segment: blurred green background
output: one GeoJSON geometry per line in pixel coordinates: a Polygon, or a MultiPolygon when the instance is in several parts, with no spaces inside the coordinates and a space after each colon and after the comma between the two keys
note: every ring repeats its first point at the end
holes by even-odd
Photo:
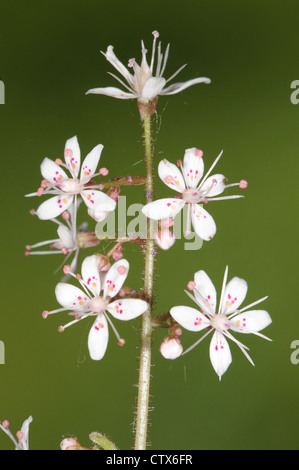
{"type": "MultiPolygon", "coordinates": [[[[122,449],[131,449],[134,442],[133,428],[138,376],[139,319],[115,325],[127,342],[123,349],[119,348],[112,333],[105,359],[93,363],[88,355],[87,340],[90,322],[82,322],[58,335],[57,327],[68,320],[66,315],[54,316],[45,321],[41,316],[42,310],[58,308],[53,289],[61,277],[53,272],[63,260],[62,256],[24,257],[25,245],[56,237],[55,225],[30,216],[29,210],[38,206],[41,200],[24,198],[25,194],[36,190],[41,180],[39,165],[44,157],[61,158],[66,138],[77,134],[83,157],[98,143],[105,145],[100,164],[109,168],[111,177],[144,174],[141,129],[136,102],[84,94],[89,88],[118,85],[106,72],[115,72],[99,51],[112,44],[118,57],[125,62],[132,57],[140,58],[140,39],[150,50],[153,29],[158,29],[163,46],[171,42],[170,56],[165,75],[169,76],[184,63],[189,64],[175,81],[182,81],[201,76],[211,77],[212,85],[197,85],[177,95],[159,98],[154,137],[156,164],[164,157],[174,162],[183,156],[185,148],[196,146],[204,150],[206,168],[223,148],[225,150],[216,172],[225,174],[232,183],[246,178],[249,182],[245,199],[213,203],[208,207],[218,226],[216,237],[197,251],[185,251],[182,239],[168,252],[159,252],[156,265],[156,313],[162,313],[179,304],[193,305],[184,292],[187,283],[198,269],[205,269],[220,291],[225,266],[229,264],[229,277],[237,275],[247,280],[249,287],[246,304],[268,295],[261,307],[270,312],[274,323],[264,332],[274,340],[271,344],[257,337],[241,338],[250,348],[256,367],[252,367],[236,346],[231,344],[233,363],[220,383],[209,362],[209,340],[177,361],[167,361],[159,355],[159,345],[166,332],[158,331],[154,335],[149,441],[151,449],[297,449],[299,444],[298,428],[299,416],[298,402],[299,366],[291,363],[291,342],[299,338],[297,245],[298,235],[297,211],[299,106],[291,103],[291,82],[299,78],[298,1],[186,1],[181,4],[173,2],[108,2],[92,0],[0,2],[0,78],[6,85],[6,104],[0,107],[0,144],[2,184],[1,276],[2,296],[0,322],[0,338],[5,344],[5,364],[0,366],[0,420],[8,419],[15,433],[30,414],[34,419],[30,431],[30,449],[57,450],[63,436],[75,435],[87,446],[89,432],[97,430],[106,433],[122,449]]],[[[142,288],[142,255],[137,247],[125,247],[125,255],[132,266],[126,283],[135,288],[142,288]]],[[[124,192],[129,202],[144,202],[143,189],[128,188],[124,192]]],[[[171,191],[156,177],[156,197],[166,197],[171,191]]],[[[199,337],[186,331],[181,340],[186,348],[199,337]]],[[[3,432],[0,436],[0,450],[13,447],[3,432]]]]}

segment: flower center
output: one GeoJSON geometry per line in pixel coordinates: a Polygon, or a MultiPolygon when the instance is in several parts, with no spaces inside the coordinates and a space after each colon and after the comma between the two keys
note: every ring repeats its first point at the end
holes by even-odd
{"type": "Polygon", "coordinates": [[[220,332],[228,330],[230,328],[230,324],[228,319],[226,315],[222,314],[216,314],[214,318],[211,319],[211,323],[214,328],[220,332]]]}
{"type": "Polygon", "coordinates": [[[108,301],[100,297],[95,297],[90,301],[88,305],[88,309],[89,309],[95,313],[101,313],[106,310],[107,304],[108,306],[108,301]]]}
{"type": "Polygon", "coordinates": [[[183,200],[184,200],[188,203],[197,203],[201,201],[202,199],[202,197],[200,191],[196,188],[187,188],[183,193],[183,200]]]}
{"type": "Polygon", "coordinates": [[[67,180],[62,182],[58,185],[60,189],[66,193],[73,194],[77,194],[81,192],[83,190],[79,181],[74,179],[69,179],[67,180]]]}

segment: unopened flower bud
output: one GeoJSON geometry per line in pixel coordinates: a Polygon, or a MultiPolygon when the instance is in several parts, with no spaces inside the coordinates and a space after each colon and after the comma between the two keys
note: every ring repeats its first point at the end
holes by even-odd
{"type": "Polygon", "coordinates": [[[114,250],[111,256],[115,261],[116,261],[120,260],[123,256],[123,254],[121,250],[114,250]]]}
{"type": "Polygon", "coordinates": [[[164,358],[169,359],[175,359],[181,355],[183,351],[183,348],[179,339],[177,338],[165,338],[163,342],[161,343],[160,348],[160,352],[164,358]]]}
{"type": "Polygon", "coordinates": [[[98,269],[100,272],[103,271],[105,272],[109,270],[111,266],[111,264],[109,260],[109,258],[102,254],[97,254],[96,257],[97,261],[97,265],[98,269]]]}
{"type": "Polygon", "coordinates": [[[75,438],[65,438],[60,444],[60,445],[61,450],[80,450],[81,445],[80,444],[79,440],[75,438]]]}

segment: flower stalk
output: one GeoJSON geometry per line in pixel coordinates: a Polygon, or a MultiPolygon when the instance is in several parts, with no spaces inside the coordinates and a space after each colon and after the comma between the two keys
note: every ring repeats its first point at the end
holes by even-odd
{"type": "MultiPolygon", "coordinates": [[[[154,240],[152,236],[152,223],[150,219],[147,219],[147,238],[145,248],[144,294],[148,303],[148,307],[142,318],[140,360],[138,394],[136,423],[135,444],[135,450],[145,450],[147,442],[148,415],[150,386],[151,368],[152,327],[153,282],[154,280],[154,257],[155,249],[154,240]]],[[[153,201],[154,188],[153,175],[153,156],[151,136],[151,120],[150,113],[143,115],[145,157],[147,178],[146,183],[146,204],[153,201]]]]}

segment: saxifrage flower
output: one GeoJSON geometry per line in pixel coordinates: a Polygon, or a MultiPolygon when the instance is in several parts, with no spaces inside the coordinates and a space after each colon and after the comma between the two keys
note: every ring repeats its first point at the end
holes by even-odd
{"type": "Polygon", "coordinates": [[[188,306],[176,306],[170,309],[171,316],[183,327],[190,331],[199,332],[204,330],[208,330],[202,337],[182,354],[185,354],[196,346],[206,337],[213,332],[212,339],[210,345],[210,359],[213,367],[220,379],[227,370],[232,361],[231,353],[227,339],[229,339],[236,343],[241,350],[253,366],[254,364],[247,351],[247,347],[231,335],[230,330],[238,333],[249,334],[254,334],[270,341],[270,339],[259,332],[270,325],[272,321],[268,312],[264,310],[248,310],[268,298],[266,297],[258,300],[243,308],[239,308],[246,296],[248,288],[247,281],[238,277],[234,277],[227,283],[228,268],[226,268],[219,303],[217,309],[217,299],[216,290],[209,276],[202,270],[195,273],[194,280],[189,282],[188,287],[195,294],[193,295],[185,291],[199,307],[199,310],[188,306]]]}
{"type": "Polygon", "coordinates": [[[186,65],[181,66],[172,76],[167,79],[163,78],[168,58],[170,45],[169,43],[163,56],[161,50],[161,41],[157,46],[156,42],[159,34],[156,30],[152,33],[154,37],[151,56],[150,66],[147,61],[147,51],[143,42],[141,42],[142,52],[142,56],[141,65],[139,66],[135,59],[130,59],[128,65],[129,68],[133,69],[133,75],[128,69],[116,56],[111,45],[108,46],[106,53],[102,52],[105,57],[122,76],[126,80],[127,84],[121,79],[114,74],[110,73],[114,78],[120,82],[127,91],[114,87],[95,88],[88,90],[86,94],[100,94],[109,96],[120,99],[136,99],[141,102],[146,103],[153,100],[159,95],[173,95],[195,84],[202,83],[210,84],[211,80],[205,77],[200,77],[183,82],[175,83],[171,85],[167,85],[186,65]],[[156,59],[156,45],[158,50],[156,59]],[[154,65],[156,68],[154,72],[154,65]]]}
{"type": "Polygon", "coordinates": [[[73,203],[74,218],[76,217],[77,207],[77,199],[80,194],[88,209],[90,215],[99,212],[109,212],[114,210],[116,206],[116,202],[103,192],[98,190],[98,185],[90,184],[91,179],[101,173],[96,173],[97,168],[103,147],[101,144],[97,145],[85,158],[81,166],[81,153],[77,138],[76,136],[67,140],[65,147],[64,153],[65,165],[59,158],[55,162],[46,157],[41,164],[41,172],[44,179],[43,184],[36,193],[27,194],[27,196],[55,195],[39,206],[36,212],[37,216],[43,220],[48,220],[57,217],[69,208],[73,203]],[[69,171],[71,177],[64,171],[63,167],[69,171]]]}
{"type": "Polygon", "coordinates": [[[204,177],[203,176],[204,170],[203,151],[196,148],[185,149],[184,159],[183,162],[179,161],[180,170],[176,165],[169,162],[165,159],[160,162],[158,168],[158,174],[162,181],[169,187],[179,193],[179,197],[159,199],[144,206],[142,210],[146,217],[155,220],[161,220],[175,217],[181,211],[186,204],[187,208],[187,226],[185,231],[186,235],[190,235],[191,221],[195,232],[200,238],[206,241],[211,240],[214,236],[216,232],[216,225],[213,218],[202,206],[210,201],[241,198],[241,195],[234,195],[218,197],[221,194],[228,188],[234,186],[238,186],[243,189],[247,187],[247,183],[244,179],[237,183],[226,185],[226,177],[221,174],[215,174],[210,176],[210,174],[224,152],[220,153],[204,177]]]}
{"type": "MultiPolygon", "coordinates": [[[[108,342],[108,322],[117,336],[118,341],[122,344],[124,344],[109,317],[108,312],[116,319],[126,321],[133,319],[144,313],[149,305],[144,300],[133,298],[122,298],[112,301],[121,289],[129,271],[129,264],[127,260],[122,259],[114,263],[110,268],[102,280],[98,268],[97,255],[93,255],[84,259],[81,270],[82,277],[78,277],[82,289],[67,283],[59,283],[56,287],[55,292],[57,300],[62,308],[50,312],[46,311],[42,313],[45,319],[48,315],[64,311],[70,311],[76,318],[66,325],[59,327],[59,331],[63,331],[68,327],[88,317],[95,316],[95,320],[90,330],[88,340],[88,346],[90,355],[93,360],[100,360],[105,354],[108,342]]],[[[75,274],[69,271],[65,271],[77,278],[75,274]]]]}

